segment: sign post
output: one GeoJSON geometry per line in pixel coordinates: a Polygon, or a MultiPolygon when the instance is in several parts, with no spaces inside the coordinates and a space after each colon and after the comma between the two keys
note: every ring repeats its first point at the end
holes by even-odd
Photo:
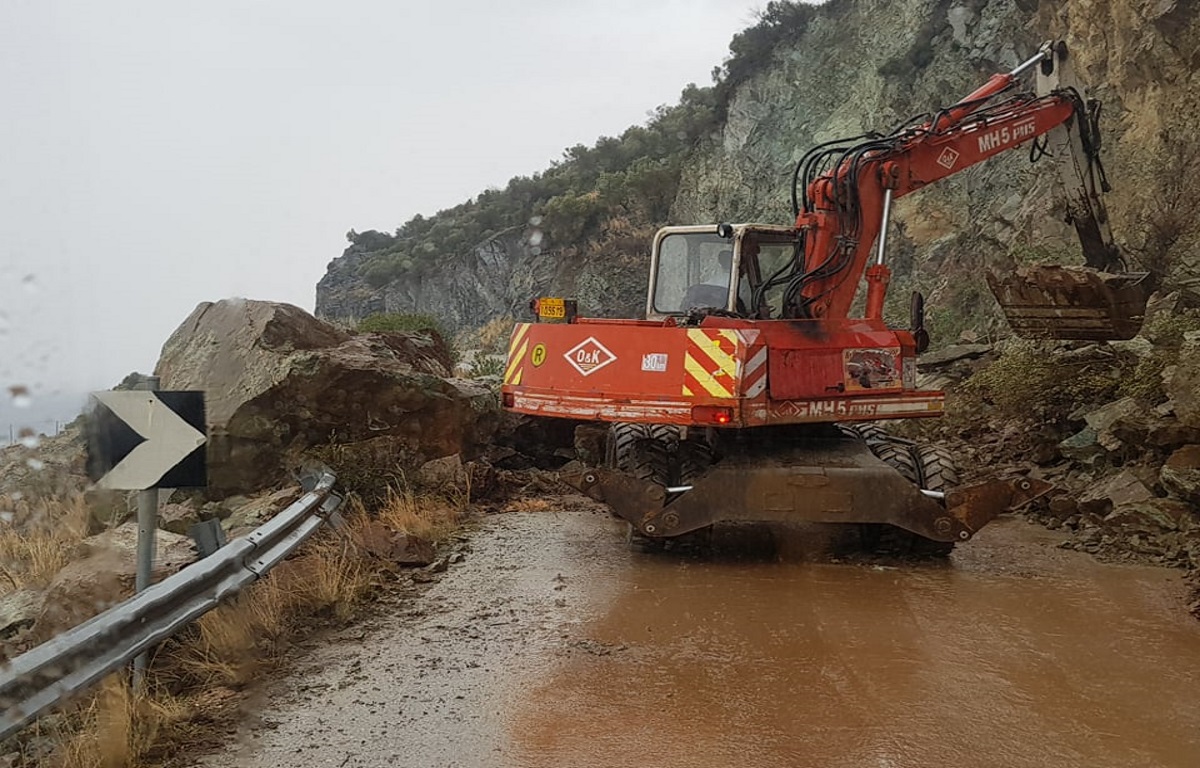
{"type": "MultiPolygon", "coordinates": [[[[205,448],[206,438],[204,397],[202,392],[159,392],[159,377],[147,377],[135,391],[116,391],[93,393],[94,404],[88,423],[88,472],[96,487],[117,490],[137,490],[137,540],[136,590],[140,592],[151,586],[155,549],[159,488],[202,487],[207,485],[205,448]]],[[[134,688],[141,687],[147,660],[144,652],[134,660],[134,688]]]]}
{"type": "MultiPolygon", "coordinates": [[[[151,583],[155,552],[155,534],[157,526],[158,500],[159,493],[157,487],[139,490],[137,501],[137,518],[138,530],[135,592],[139,593],[149,587],[151,583]]],[[[134,659],[133,680],[134,690],[141,690],[148,659],[147,653],[141,653],[134,659]]],[[[161,380],[156,376],[149,376],[137,388],[144,391],[157,391],[161,380]]]]}

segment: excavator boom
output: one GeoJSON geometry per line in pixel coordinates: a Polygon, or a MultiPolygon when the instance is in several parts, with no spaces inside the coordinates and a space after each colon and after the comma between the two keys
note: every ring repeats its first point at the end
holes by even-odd
{"type": "Polygon", "coordinates": [[[1033,268],[991,277],[988,282],[1016,332],[1023,335],[1068,339],[1123,339],[1137,333],[1151,285],[1146,273],[1116,273],[1125,267],[1110,232],[1102,195],[1107,185],[1099,158],[1098,103],[1089,100],[1075,78],[1064,43],[1046,44],[1038,55],[1010,73],[994,76],[986,85],[931,118],[900,128],[885,136],[873,135],[823,145],[810,152],[797,168],[797,185],[804,184],[804,196],[794,194],[796,225],[803,235],[803,257],[794,274],[786,276],[790,300],[786,313],[797,318],[835,318],[848,316],[858,285],[857,275],[865,274],[868,282],[867,318],[880,317],[889,274],[884,263],[886,232],[892,201],[1012,149],[1032,145],[1031,156],[1049,157],[1058,167],[1064,187],[1069,218],[1076,228],[1087,266],[1082,268],[1033,268]],[[1038,70],[1037,92],[1017,91],[1018,78],[1031,67],[1038,70]],[[868,267],[875,241],[880,242],[877,263],[868,267]]]}

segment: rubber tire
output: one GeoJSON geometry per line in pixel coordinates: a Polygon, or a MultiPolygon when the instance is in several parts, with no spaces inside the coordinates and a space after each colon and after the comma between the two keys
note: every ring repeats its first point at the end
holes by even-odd
{"type": "MultiPolygon", "coordinates": [[[[959,476],[951,453],[945,448],[935,445],[914,446],[913,452],[921,478],[921,487],[927,490],[945,493],[959,485],[959,476]]],[[[949,556],[955,547],[956,542],[942,542],[915,535],[910,551],[916,556],[944,558],[949,556]]]]}
{"type": "Polygon", "coordinates": [[[856,423],[840,423],[835,426],[844,434],[849,437],[861,439],[868,442],[881,441],[887,441],[889,436],[884,427],[875,422],[860,422],[856,423]]]}
{"type": "Polygon", "coordinates": [[[687,485],[705,473],[711,466],[714,460],[714,453],[711,445],[704,439],[687,439],[679,442],[676,451],[676,477],[679,485],[687,485]]]}
{"type": "MultiPolygon", "coordinates": [[[[610,433],[610,467],[665,487],[671,486],[673,457],[678,441],[678,429],[671,425],[652,425],[637,423],[614,423],[610,433]]],[[[639,552],[655,552],[664,549],[664,540],[645,536],[627,521],[626,539],[629,550],[639,552]]]]}
{"type": "MultiPolygon", "coordinates": [[[[921,543],[939,544],[900,527],[885,523],[868,523],[860,526],[860,540],[864,548],[873,553],[900,557],[925,556],[917,551],[927,548],[921,543]]],[[[874,454],[915,485],[921,488],[921,475],[918,454],[907,445],[885,440],[869,440],[868,444],[874,454]]]]}
{"type": "Polygon", "coordinates": [[[919,486],[921,482],[921,477],[916,455],[905,445],[888,441],[872,441],[868,444],[875,455],[894,469],[911,482],[919,486]]]}

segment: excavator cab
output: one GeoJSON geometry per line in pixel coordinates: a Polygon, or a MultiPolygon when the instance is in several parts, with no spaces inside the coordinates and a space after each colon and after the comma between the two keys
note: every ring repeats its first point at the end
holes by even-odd
{"type": "Polygon", "coordinates": [[[759,292],[758,288],[774,276],[793,269],[796,262],[797,233],[793,228],[761,224],[749,225],[716,225],[665,227],[657,234],[653,249],[650,286],[647,299],[646,319],[653,320],[711,314],[742,318],[769,319],[780,317],[782,286],[759,292]]]}

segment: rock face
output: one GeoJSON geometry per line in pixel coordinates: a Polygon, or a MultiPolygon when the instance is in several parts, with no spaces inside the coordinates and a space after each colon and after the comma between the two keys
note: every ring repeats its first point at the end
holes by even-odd
{"type": "Polygon", "coordinates": [[[316,314],[322,318],[360,319],[378,312],[422,313],[435,315],[453,331],[479,327],[495,317],[526,317],[529,299],[541,295],[575,296],[592,316],[635,317],[643,310],[649,269],[648,259],[604,258],[560,259],[557,253],[533,248],[520,237],[501,237],[464,255],[451,255],[439,262],[438,268],[374,288],[362,277],[368,253],[354,244],[332,262],[317,286],[316,314]]]}
{"type": "Polygon", "coordinates": [[[156,370],[164,390],[205,390],[210,431],[210,491],[218,495],[249,492],[281,481],[306,449],[322,444],[355,442],[383,436],[391,437],[398,450],[397,463],[418,466],[426,460],[454,454],[471,455],[489,435],[495,421],[493,394],[469,382],[446,378],[451,364],[443,341],[427,333],[351,335],[290,305],[240,300],[200,304],[165,344],[156,370]]]}

